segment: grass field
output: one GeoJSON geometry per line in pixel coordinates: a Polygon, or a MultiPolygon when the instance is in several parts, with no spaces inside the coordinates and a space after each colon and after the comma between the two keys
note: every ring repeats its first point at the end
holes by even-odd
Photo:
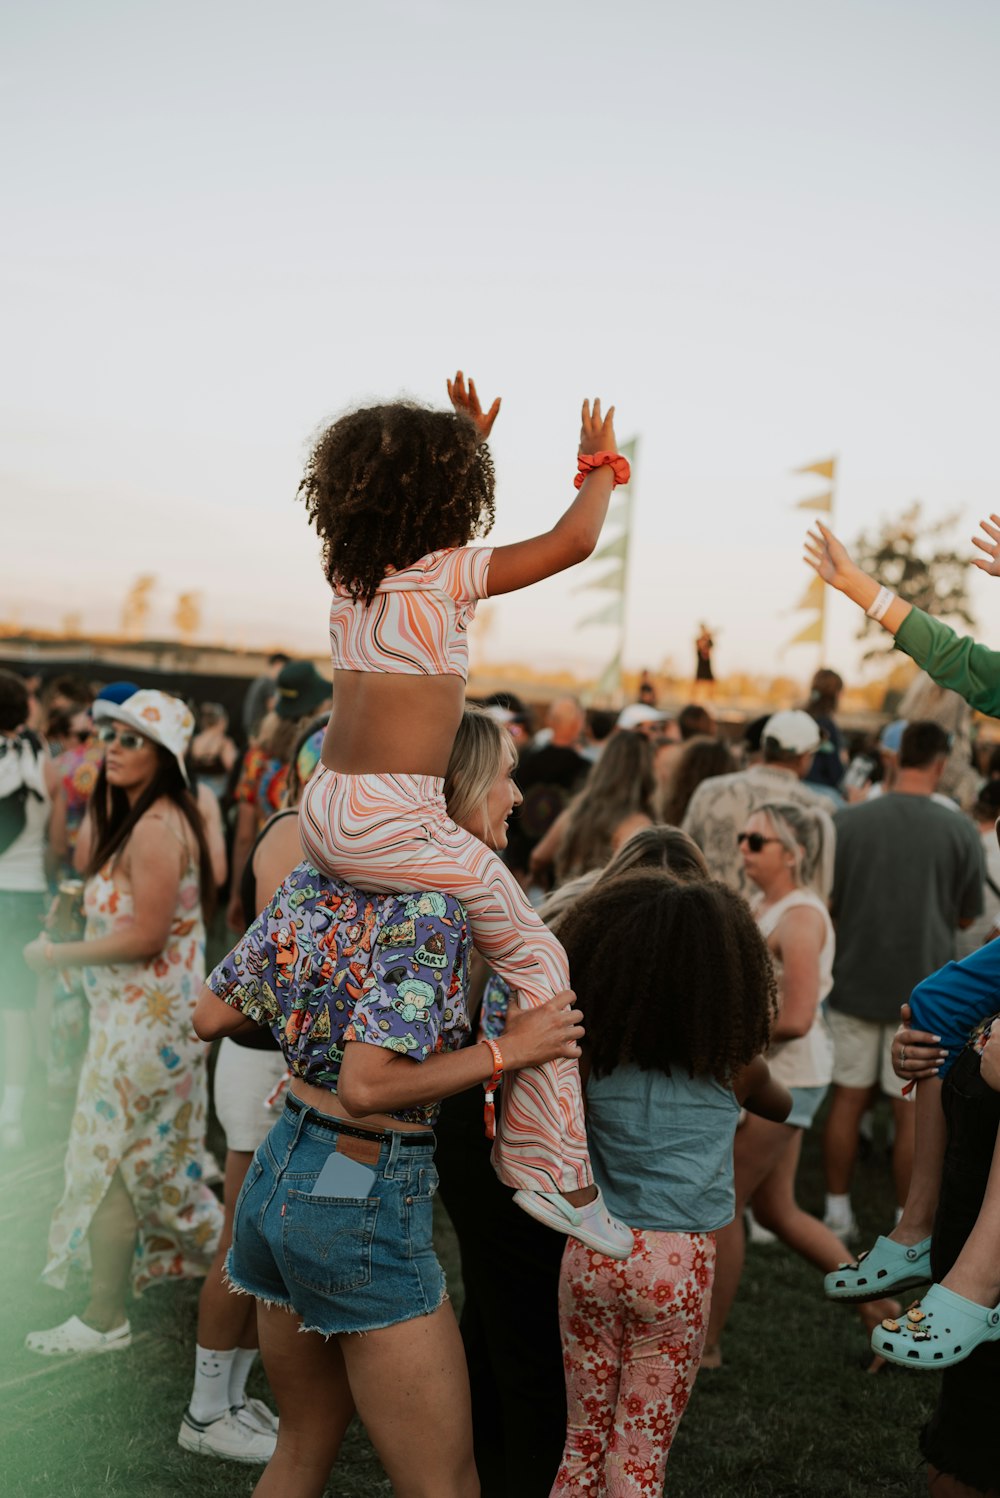
{"type": "MultiPolygon", "coordinates": [[[[195,1334],[197,1284],[155,1287],[132,1309],[133,1349],[91,1360],[45,1361],[23,1350],[25,1332],[60,1321],[83,1305],[81,1293],[59,1295],[39,1284],[49,1214],[61,1188],[61,1167],[69,1114],[65,1111],[39,1117],[31,1150],[0,1162],[0,1262],[3,1266],[0,1323],[0,1498],[173,1498],[220,1498],[251,1493],[258,1470],[193,1456],[179,1450],[175,1438],[189,1391],[195,1334]]],[[[725,1342],[726,1366],[701,1375],[672,1454],[666,1491],[675,1498],[868,1498],[907,1498],[927,1491],[916,1448],[917,1432],[935,1400],[937,1376],[890,1369],[866,1377],[867,1343],[854,1314],[823,1302],[818,1276],[777,1246],[751,1248],[743,1287],[725,1342]]],[[[355,1427],[328,1491],[331,1498],[380,1498],[391,1491],[361,1429],[355,1427]]],[[[890,1182],[881,1142],[859,1177],[856,1203],[866,1238],[887,1226],[890,1182]]],[[[806,1148],[801,1198],[806,1206],[821,1202],[816,1134],[806,1148]]],[[[440,1246],[456,1304],[462,1295],[450,1229],[441,1217],[440,1246]]],[[[252,1375],[250,1392],[267,1395],[259,1365],[252,1375]]]]}

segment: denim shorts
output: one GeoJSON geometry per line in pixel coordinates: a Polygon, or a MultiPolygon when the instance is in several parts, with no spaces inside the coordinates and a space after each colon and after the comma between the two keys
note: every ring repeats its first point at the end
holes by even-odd
{"type": "Polygon", "coordinates": [[[784,1123],[803,1129],[810,1128],[821,1105],[828,1091],[828,1086],[824,1085],[789,1088],[792,1098],[792,1109],[784,1123]]]}
{"type": "Polygon", "coordinates": [[[439,1181],[433,1159],[434,1134],[363,1130],[314,1110],[289,1093],[283,1113],[256,1151],[235,1207],[233,1241],[225,1266],[232,1286],[268,1304],[289,1308],[302,1318],[302,1329],[332,1335],[376,1330],[434,1312],[446,1297],[445,1279],[433,1247],[433,1197],[439,1181]],[[313,1195],[313,1187],[324,1165],[337,1150],[339,1139],[342,1149],[362,1140],[374,1174],[367,1197],[313,1195]]]}

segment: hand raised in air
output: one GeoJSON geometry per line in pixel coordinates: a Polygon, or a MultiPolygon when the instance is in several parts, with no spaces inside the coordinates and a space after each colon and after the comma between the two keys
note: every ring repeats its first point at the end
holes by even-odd
{"type": "Polygon", "coordinates": [[[842,588],[854,566],[847,549],[827,526],[817,519],[815,523],[816,530],[808,532],[804,544],[804,559],[819,575],[824,582],[836,588],[842,588]]]}
{"type": "Polygon", "coordinates": [[[973,564],[991,576],[1000,576],[1000,516],[991,513],[989,520],[981,520],[980,526],[987,539],[975,535],[971,538],[973,545],[986,554],[985,558],[973,557],[973,564]]]}
{"type": "Polygon", "coordinates": [[[615,406],[609,407],[607,414],[602,416],[600,398],[595,398],[592,409],[589,400],[584,400],[582,408],[582,419],[579,449],[581,455],[591,455],[600,452],[609,452],[616,453],[618,449],[614,428],[615,406]]]}
{"type": "Polygon", "coordinates": [[[501,406],[501,399],[497,397],[484,415],[474,382],[470,376],[467,387],[463,373],[460,369],[453,380],[446,381],[449,398],[453,407],[457,413],[466,416],[476,428],[481,442],[485,442],[489,436],[501,406]]]}

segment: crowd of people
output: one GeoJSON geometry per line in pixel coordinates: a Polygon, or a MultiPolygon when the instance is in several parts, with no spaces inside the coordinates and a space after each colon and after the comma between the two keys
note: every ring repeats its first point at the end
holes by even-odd
{"type": "MultiPolygon", "coordinates": [[[[444,412],[400,403],[349,412],[318,437],[301,488],[331,586],[332,683],[309,661],[272,656],[232,733],[224,708],[129,683],[37,682],[0,671],[0,992],[5,1048],[0,1144],[15,1153],[30,1140],[29,1082],[75,1093],[63,1192],[50,1227],[44,1279],[87,1286],[78,1315],[28,1335],[27,1350],[47,1357],[122,1352],[130,1345],[129,1299],[171,1278],[202,1277],[191,1401],[178,1413],[180,1446],[199,1455],[263,1466],[258,1498],[319,1498],[357,1413],[397,1493],[412,1498],[625,1498],[662,1492],[672,1440],[700,1370],[718,1369],[750,1232],[773,1236],[817,1269],[816,1294],[856,1307],[876,1361],[947,1370],[922,1445],[937,1498],[998,1489],[987,1416],[1000,1383],[1000,1157],[993,1159],[1000,1109],[998,888],[1000,763],[971,764],[968,710],[1000,713],[1000,659],[881,589],[822,525],[807,540],[807,561],[891,633],[927,676],[922,707],[851,743],[838,721],[839,675],[820,670],[801,709],[782,707],[738,728],[716,722],[704,692],[677,714],[659,708],[651,678],[620,712],[588,711],[568,695],[549,703],[542,722],[512,694],[466,703],[467,628],[479,599],[517,590],[576,564],[596,547],[614,486],[629,479],[609,411],[584,403],[575,501],[546,533],[510,546],[469,545],[494,519],[490,434],[497,415],[458,374],[444,412]],[[894,1190],[877,1243],[860,1255],[851,1188],[872,1108],[881,1095],[891,1106],[894,1190]],[[459,1243],[465,1300],[457,1322],[431,1236],[438,1186],[459,1243]],[[796,1180],[804,1136],[821,1118],[827,1194],[821,1218],[799,1206],[796,1180]],[[225,1137],[221,1173],[207,1150],[210,1044],[214,1111],[225,1137]],[[216,909],[229,951],[206,977],[206,931],[216,909]],[[246,1393],[258,1347],[277,1408],[246,1393]],[[902,1296],[932,1285],[904,1314],[902,1296]]],[[[1000,521],[986,525],[982,566],[1000,575],[1000,521]]],[[[711,682],[711,635],[701,629],[699,682],[711,682]]]]}

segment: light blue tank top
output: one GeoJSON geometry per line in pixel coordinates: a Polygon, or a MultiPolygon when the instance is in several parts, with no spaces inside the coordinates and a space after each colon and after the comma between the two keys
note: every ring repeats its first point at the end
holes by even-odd
{"type": "Polygon", "coordinates": [[[691,1078],[682,1067],[675,1067],[672,1076],[626,1063],[605,1076],[589,1078],[587,1089],[587,1135],[593,1171],[611,1213],[631,1227],[660,1231],[711,1232],[726,1226],[734,1217],[733,1143],[740,1107],[732,1091],[708,1076],[691,1078]]]}

